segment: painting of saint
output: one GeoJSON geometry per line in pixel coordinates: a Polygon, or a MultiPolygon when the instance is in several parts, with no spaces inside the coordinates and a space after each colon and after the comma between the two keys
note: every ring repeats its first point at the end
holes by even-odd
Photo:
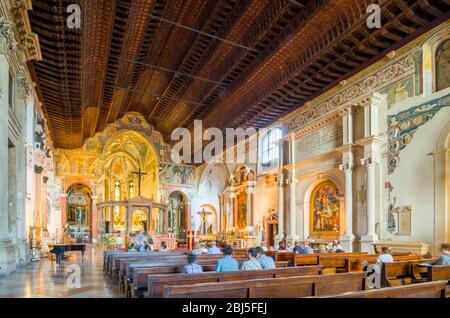
{"type": "Polygon", "coordinates": [[[237,213],[237,224],[239,229],[243,229],[247,227],[247,196],[246,194],[242,194],[237,197],[238,210],[237,213]]]}
{"type": "Polygon", "coordinates": [[[311,198],[311,233],[325,234],[330,234],[335,235],[339,232],[341,227],[340,222],[340,201],[336,187],[331,181],[324,181],[317,186],[312,193],[311,198]]]}
{"type": "Polygon", "coordinates": [[[450,40],[447,40],[441,44],[438,48],[436,52],[436,86],[437,92],[444,89],[450,87],[450,40]]]}

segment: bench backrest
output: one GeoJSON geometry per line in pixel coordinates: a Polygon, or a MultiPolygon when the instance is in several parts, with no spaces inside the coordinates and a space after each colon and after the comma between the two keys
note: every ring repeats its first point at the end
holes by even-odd
{"type": "Polygon", "coordinates": [[[293,260],[293,258],[295,254],[294,252],[275,252],[274,254],[274,258],[275,262],[280,262],[289,261],[293,260]]]}
{"type": "MultiPolygon", "coordinates": [[[[128,266],[125,274],[127,278],[132,278],[134,277],[134,273],[136,269],[141,269],[157,267],[166,266],[182,266],[184,267],[187,263],[187,259],[182,261],[166,263],[133,263],[128,266]]],[[[197,261],[196,263],[203,266],[208,265],[212,265],[216,266],[217,262],[217,259],[205,259],[203,260],[197,261]]],[[[236,259],[240,265],[247,259],[237,258],[236,259]]]]}
{"type": "MultiPolygon", "coordinates": [[[[304,266],[306,267],[272,269],[268,270],[246,271],[219,273],[216,272],[212,273],[190,274],[183,274],[148,276],[147,288],[149,297],[163,297],[163,287],[173,285],[190,285],[198,283],[232,281],[265,278],[274,278],[296,276],[321,275],[321,266],[304,266]]],[[[135,289],[143,288],[138,284],[133,284],[135,289]]],[[[135,280],[133,281],[139,280],[135,274],[135,280]]]]}
{"type": "Polygon", "coordinates": [[[356,257],[365,255],[369,255],[365,252],[355,252],[351,253],[325,253],[303,254],[296,254],[294,257],[294,266],[315,265],[321,265],[326,268],[327,267],[345,267],[345,259],[349,257],[356,257]]]}
{"type": "Polygon", "coordinates": [[[384,288],[357,292],[353,292],[345,293],[338,295],[319,297],[322,298],[391,298],[445,298],[447,291],[446,281],[436,281],[434,282],[429,282],[384,288]]]}
{"type": "Polygon", "coordinates": [[[221,282],[197,284],[181,286],[164,286],[163,296],[166,298],[280,298],[305,297],[319,295],[339,294],[345,292],[351,291],[366,290],[366,273],[344,273],[346,274],[302,276],[298,276],[283,278],[258,279],[227,282],[221,282]]]}
{"type": "MultiPolygon", "coordinates": [[[[376,264],[379,256],[379,254],[367,254],[369,255],[359,257],[355,257],[347,258],[345,262],[345,268],[346,272],[355,271],[361,271],[365,268],[364,267],[361,263],[366,262],[369,264],[376,264]]],[[[394,261],[420,260],[422,256],[418,255],[396,255],[398,256],[393,256],[394,261]]]]}
{"type": "Polygon", "coordinates": [[[427,268],[428,273],[427,276],[428,281],[449,280],[450,280],[450,265],[432,265],[427,268]]]}

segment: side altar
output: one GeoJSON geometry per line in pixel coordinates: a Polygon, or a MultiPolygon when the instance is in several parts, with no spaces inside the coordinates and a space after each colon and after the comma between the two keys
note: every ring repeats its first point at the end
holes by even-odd
{"type": "Polygon", "coordinates": [[[151,199],[146,198],[142,196],[137,196],[132,198],[119,201],[111,200],[97,203],[97,209],[101,217],[99,219],[99,233],[108,234],[112,234],[127,237],[138,234],[144,234],[149,233],[152,237],[156,249],[163,241],[165,241],[171,249],[176,248],[175,243],[176,239],[169,234],[168,227],[168,204],[156,202],[151,199]]]}

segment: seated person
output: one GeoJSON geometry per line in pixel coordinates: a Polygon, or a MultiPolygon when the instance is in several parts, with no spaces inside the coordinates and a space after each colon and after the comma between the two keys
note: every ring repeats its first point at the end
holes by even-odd
{"type": "Polygon", "coordinates": [[[154,245],[152,240],[150,239],[148,242],[148,247],[149,249],[147,250],[151,251],[154,251],[154,245]]]}
{"type": "Polygon", "coordinates": [[[286,249],[285,244],[282,240],[280,243],[279,241],[278,248],[277,247],[276,251],[281,252],[286,252],[286,249]]]}
{"type": "Polygon", "coordinates": [[[160,246],[159,248],[159,252],[168,252],[169,250],[167,246],[167,243],[164,241],[162,241],[160,246]]]}
{"type": "Polygon", "coordinates": [[[293,243],[289,242],[287,243],[286,252],[292,252],[293,251],[292,244],[293,243]]]}
{"type": "Polygon", "coordinates": [[[311,247],[308,246],[306,242],[302,241],[299,245],[294,248],[294,252],[297,254],[312,254],[314,253],[311,247]]]}
{"type": "Polygon", "coordinates": [[[440,245],[441,256],[435,261],[430,264],[432,265],[450,265],[450,244],[445,243],[440,245]]]}
{"type": "Polygon", "coordinates": [[[192,251],[192,254],[196,255],[200,255],[203,254],[203,250],[201,249],[200,244],[199,242],[195,242],[193,247],[194,247],[192,251]]]}
{"type": "Polygon", "coordinates": [[[327,253],[327,249],[325,244],[320,244],[318,248],[318,253],[327,253]]]}
{"type": "Polygon", "coordinates": [[[205,242],[201,242],[200,245],[200,249],[201,247],[202,254],[207,254],[208,250],[206,247],[206,246],[205,242]]]}
{"type": "Polygon", "coordinates": [[[135,249],[135,245],[134,243],[130,243],[129,247],[128,252],[137,252],[136,247],[135,249]]]}
{"type": "Polygon", "coordinates": [[[146,250],[146,246],[147,244],[144,240],[140,246],[139,244],[139,252],[145,252],[146,250]]]}
{"type": "Polygon", "coordinates": [[[377,263],[381,264],[382,263],[390,263],[394,261],[392,256],[390,248],[386,246],[383,246],[381,249],[382,254],[381,252],[380,256],[377,259],[377,263]]]}
{"type": "Polygon", "coordinates": [[[232,246],[228,245],[224,247],[224,252],[225,256],[217,261],[216,272],[228,272],[239,271],[239,263],[232,257],[233,251],[232,246]]]}
{"type": "Polygon", "coordinates": [[[263,268],[259,261],[257,259],[257,254],[258,256],[257,249],[255,248],[250,248],[248,251],[248,256],[249,260],[244,262],[242,266],[241,270],[262,270],[263,268]]]}
{"type": "Polygon", "coordinates": [[[257,254],[257,259],[258,261],[261,265],[263,269],[275,269],[276,267],[276,265],[273,258],[266,255],[264,250],[262,247],[258,246],[257,248],[256,246],[257,254]]]}
{"type": "Polygon", "coordinates": [[[328,250],[330,251],[337,252],[339,249],[339,252],[343,252],[344,250],[342,246],[341,246],[339,241],[337,240],[333,240],[333,242],[329,243],[327,247],[328,250]]]}
{"type": "Polygon", "coordinates": [[[202,266],[196,263],[197,256],[195,254],[191,253],[187,255],[188,264],[184,266],[183,272],[186,273],[190,274],[201,273],[203,272],[202,266]]]}
{"type": "Polygon", "coordinates": [[[211,247],[208,249],[207,254],[220,254],[222,253],[220,249],[216,246],[216,242],[214,241],[212,242],[211,243],[211,247]]]}

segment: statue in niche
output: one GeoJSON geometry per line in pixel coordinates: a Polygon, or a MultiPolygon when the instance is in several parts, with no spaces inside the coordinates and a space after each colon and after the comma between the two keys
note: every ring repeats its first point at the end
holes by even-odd
{"type": "Polygon", "coordinates": [[[435,65],[436,73],[436,86],[437,92],[444,89],[450,87],[450,39],[443,42],[438,48],[436,52],[436,67],[435,65]]]}

